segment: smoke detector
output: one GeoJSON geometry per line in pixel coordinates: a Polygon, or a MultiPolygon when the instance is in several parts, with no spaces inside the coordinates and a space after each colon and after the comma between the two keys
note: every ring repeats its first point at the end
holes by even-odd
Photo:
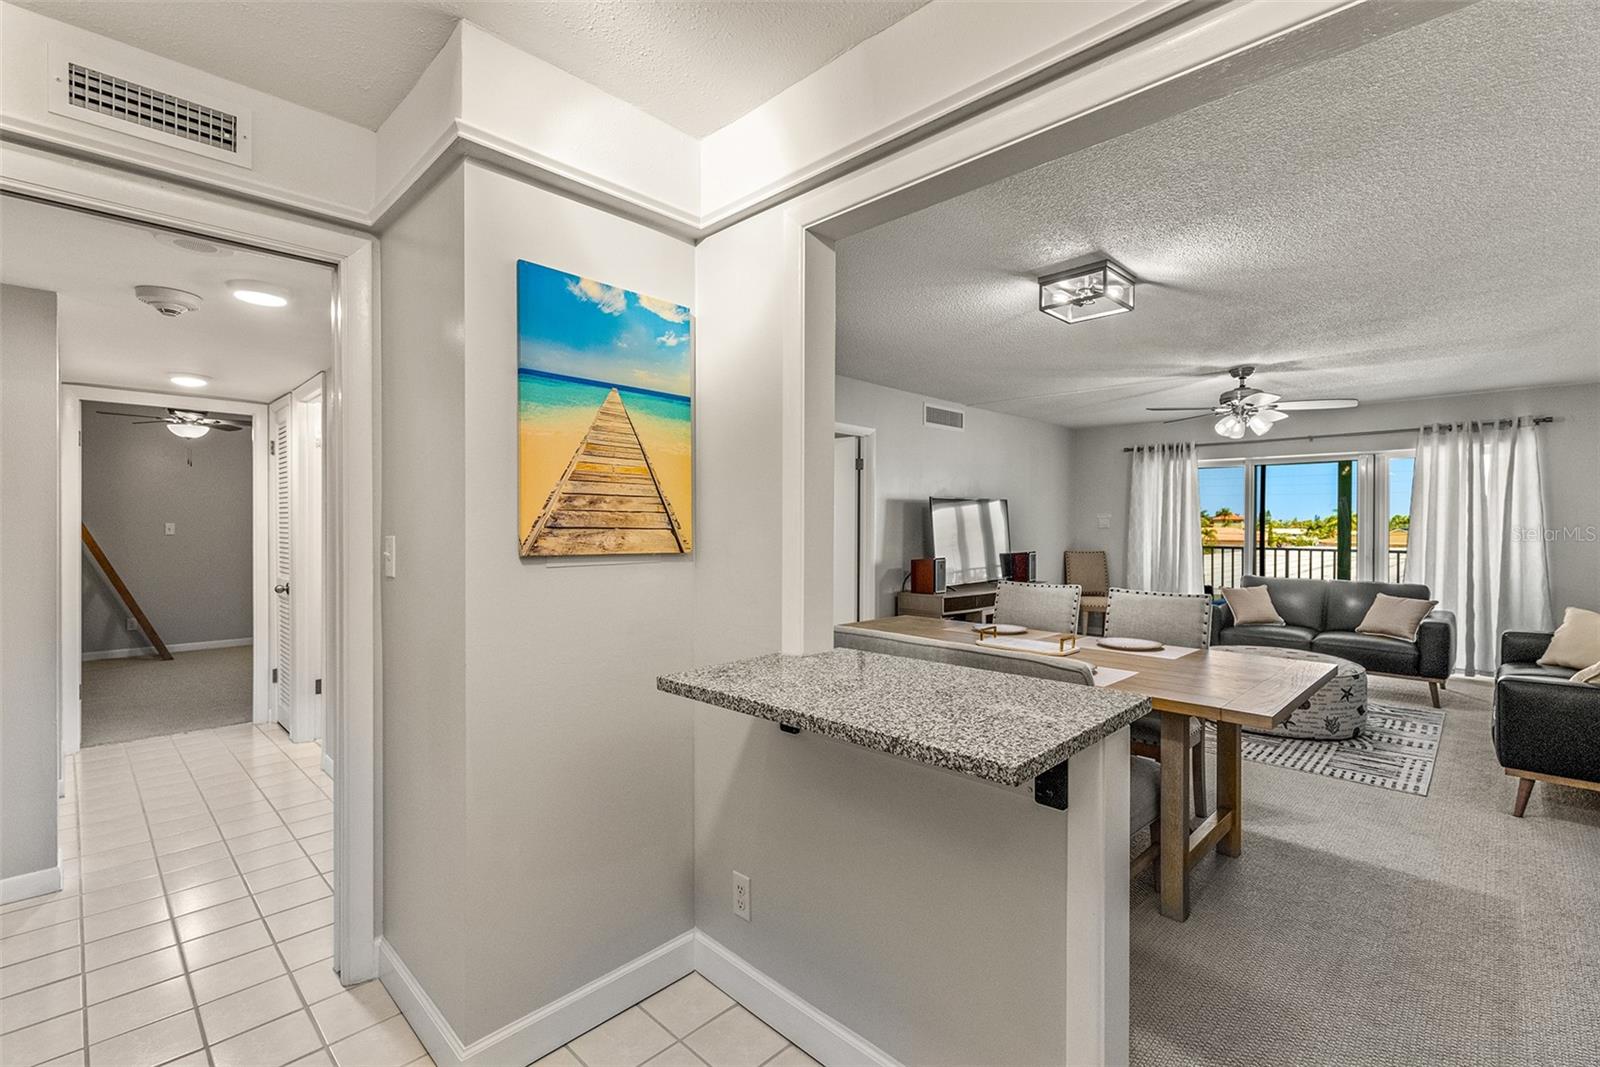
{"type": "Polygon", "coordinates": [[[141,285],[135,287],[134,292],[138,300],[152,307],[163,316],[173,318],[198,309],[202,302],[202,298],[195,294],[177,289],[159,286],[141,285]]]}

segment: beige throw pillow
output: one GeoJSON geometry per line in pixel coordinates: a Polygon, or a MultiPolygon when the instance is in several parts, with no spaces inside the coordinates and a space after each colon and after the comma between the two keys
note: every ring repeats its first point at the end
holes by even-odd
{"type": "Polygon", "coordinates": [[[1572,675],[1571,681],[1585,683],[1596,686],[1600,686],[1600,661],[1572,675]]]}
{"type": "Polygon", "coordinates": [[[1371,635],[1391,637],[1414,642],[1421,623],[1437,604],[1437,601],[1392,596],[1379,593],[1360,624],[1356,628],[1356,632],[1371,635]]]}
{"type": "Polygon", "coordinates": [[[1272,602],[1269,589],[1265,585],[1239,588],[1223,588],[1222,595],[1234,617],[1234,625],[1285,625],[1285,621],[1276,610],[1272,602]]]}
{"type": "Polygon", "coordinates": [[[1600,612],[1568,606],[1561,624],[1554,634],[1546,653],[1537,661],[1541,665],[1582,669],[1600,660],[1600,612]]]}

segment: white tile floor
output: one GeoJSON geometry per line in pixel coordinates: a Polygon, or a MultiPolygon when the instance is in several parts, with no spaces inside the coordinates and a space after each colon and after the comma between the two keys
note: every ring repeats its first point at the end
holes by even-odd
{"type": "Polygon", "coordinates": [[[818,1067],[815,1061],[699,974],[692,973],[536,1062],[535,1067],[782,1067],[818,1067]]]}
{"type": "MultiPolygon", "coordinates": [[[[64,883],[61,892],[0,907],[0,1063],[7,1067],[158,1067],[332,1067],[432,1067],[431,1060],[379,982],[343,989],[332,969],[332,780],[320,770],[320,746],[291,743],[280,728],[241,725],[86,749],[68,760],[59,827],[64,883]]],[[[813,1060],[697,973],[691,974],[537,1062],[547,1067],[817,1067],[813,1060]]]]}
{"type": "Polygon", "coordinates": [[[61,892],[0,908],[0,1058],[5,1067],[76,1064],[94,1067],[309,1065],[400,1067],[432,1063],[379,982],[343,989],[332,971],[332,780],[322,773],[317,744],[291,745],[281,728],[243,725],[86,749],[68,761],[59,828],[65,885],[61,892]]]}

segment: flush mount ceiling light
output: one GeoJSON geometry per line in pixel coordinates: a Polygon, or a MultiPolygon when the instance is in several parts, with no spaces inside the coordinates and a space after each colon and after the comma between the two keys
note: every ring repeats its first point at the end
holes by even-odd
{"type": "Polygon", "coordinates": [[[184,372],[170,374],[169,381],[174,385],[185,388],[202,388],[209,384],[209,379],[200,375],[184,372]]]}
{"type": "Polygon", "coordinates": [[[1135,278],[1121,266],[1110,260],[1102,260],[1039,278],[1040,310],[1069,324],[1131,311],[1134,307],[1135,278]]]}
{"type": "Polygon", "coordinates": [[[164,317],[175,318],[196,310],[201,306],[202,298],[194,293],[169,287],[150,285],[136,285],[134,289],[135,296],[141,302],[151,307],[164,317]]]}
{"type": "Polygon", "coordinates": [[[1243,438],[1247,430],[1256,436],[1265,435],[1275,423],[1288,417],[1288,412],[1295,411],[1353,408],[1359,405],[1354,398],[1334,398],[1286,401],[1280,396],[1248,386],[1246,379],[1255,372],[1254,366],[1239,366],[1229,370],[1229,375],[1238,380],[1238,387],[1221,393],[1217,405],[1207,408],[1185,407],[1149,407],[1148,411],[1171,412],[1177,411],[1200,412],[1166,421],[1172,423],[1220,415],[1213,428],[1218,435],[1232,439],[1243,438]]]}
{"type": "Polygon", "coordinates": [[[211,426],[201,425],[189,422],[169,422],[165,425],[169,432],[178,437],[191,440],[206,436],[210,432],[211,426]]]}
{"type": "Polygon", "coordinates": [[[252,305],[273,308],[284,308],[289,302],[289,294],[287,290],[264,282],[249,280],[233,280],[226,283],[229,291],[236,299],[252,305]]]}

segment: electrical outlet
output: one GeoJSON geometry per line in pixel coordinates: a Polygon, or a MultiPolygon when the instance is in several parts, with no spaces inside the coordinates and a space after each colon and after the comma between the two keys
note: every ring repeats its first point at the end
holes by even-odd
{"type": "Polygon", "coordinates": [[[751,899],[750,882],[749,877],[735,870],[733,874],[734,904],[734,914],[747,922],[751,921],[751,899]]]}
{"type": "Polygon", "coordinates": [[[131,631],[135,631],[139,628],[136,618],[132,616],[128,616],[126,619],[126,630],[131,631]]]}
{"type": "Polygon", "coordinates": [[[175,535],[175,523],[169,522],[165,524],[165,535],[175,535]]]}

